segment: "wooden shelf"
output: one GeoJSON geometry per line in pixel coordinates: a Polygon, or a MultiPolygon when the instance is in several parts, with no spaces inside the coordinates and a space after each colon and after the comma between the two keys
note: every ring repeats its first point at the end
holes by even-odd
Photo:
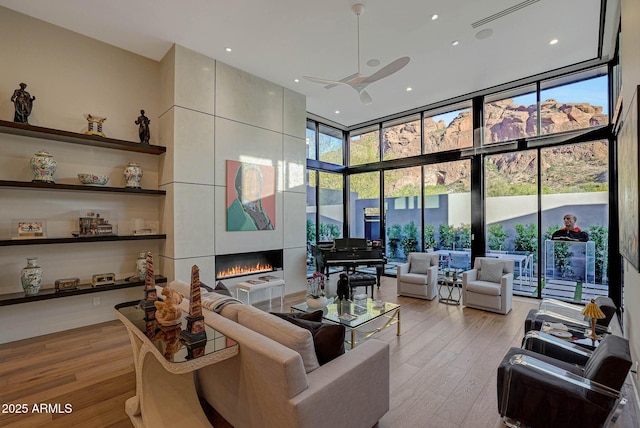
{"type": "Polygon", "coordinates": [[[57,141],[90,146],[121,150],[148,154],[159,155],[166,152],[166,147],[160,146],[143,144],[134,142],[72,132],[31,125],[0,120],[0,133],[10,134],[57,141]]]}
{"type": "Polygon", "coordinates": [[[74,191],[107,192],[140,195],[166,195],[166,191],[162,190],[140,189],[121,187],[95,186],[89,185],[57,184],[53,183],[35,182],[0,180],[0,187],[10,188],[35,189],[45,190],[74,191]]]}
{"type": "MultiPolygon", "coordinates": [[[[30,296],[26,296],[24,292],[5,294],[0,294],[0,306],[6,306],[31,302],[38,301],[62,298],[73,296],[103,292],[142,286],[146,283],[140,280],[132,281],[123,280],[117,280],[115,284],[95,287],[92,287],[91,284],[80,284],[77,290],[58,292],[53,288],[41,289],[38,294],[30,296]]],[[[158,284],[167,282],[167,278],[157,274],[154,281],[158,284]]],[[[143,297],[143,293],[141,293],[141,300],[143,297]]]]}
{"type": "Polygon", "coordinates": [[[44,238],[0,240],[0,246],[40,245],[53,244],[60,244],[94,242],[117,241],[150,240],[159,240],[166,239],[166,234],[156,234],[152,235],[134,235],[112,236],[100,236],[80,237],[58,238],[44,238]]]}

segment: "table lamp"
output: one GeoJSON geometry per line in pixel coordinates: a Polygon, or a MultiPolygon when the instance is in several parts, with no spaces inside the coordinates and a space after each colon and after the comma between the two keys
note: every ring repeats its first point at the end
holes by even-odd
{"type": "Polygon", "coordinates": [[[585,307],[582,311],[583,315],[591,319],[591,333],[588,337],[594,340],[599,339],[599,336],[595,333],[596,323],[596,319],[602,319],[606,317],[597,304],[596,304],[594,299],[591,300],[585,307]]]}

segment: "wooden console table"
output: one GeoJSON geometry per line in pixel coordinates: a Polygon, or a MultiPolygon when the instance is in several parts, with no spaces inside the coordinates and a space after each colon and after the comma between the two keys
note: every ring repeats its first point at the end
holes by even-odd
{"type": "Polygon", "coordinates": [[[205,345],[196,349],[189,349],[179,338],[179,332],[186,327],[185,313],[181,324],[173,327],[158,327],[155,321],[146,322],[144,318],[144,312],[138,305],[138,300],[119,304],[115,306],[115,313],[125,326],[132,344],[136,376],[136,395],[126,401],[125,410],[135,427],[176,427],[180,426],[199,427],[211,427],[200,405],[194,383],[194,371],[206,366],[231,358],[238,354],[238,347],[237,343],[206,325],[207,340],[205,345]],[[203,354],[195,358],[192,354],[203,354]]]}

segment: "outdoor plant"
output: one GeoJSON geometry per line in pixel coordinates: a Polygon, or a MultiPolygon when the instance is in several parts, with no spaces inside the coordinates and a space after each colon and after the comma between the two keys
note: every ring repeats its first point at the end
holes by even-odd
{"type": "Polygon", "coordinates": [[[320,237],[320,241],[329,241],[340,236],[340,228],[334,224],[330,224],[320,223],[319,230],[320,237]]]}
{"type": "MultiPolygon", "coordinates": [[[[573,256],[573,253],[569,251],[569,243],[559,241],[555,241],[555,267],[560,274],[563,278],[574,273],[570,265],[570,257],[573,256]]],[[[547,229],[544,235],[545,240],[551,239],[553,233],[560,228],[558,225],[550,225],[547,229]]]]}
{"type": "Polygon", "coordinates": [[[514,247],[515,251],[520,251],[535,255],[534,256],[534,261],[537,261],[537,226],[533,222],[526,225],[521,224],[517,224],[514,226],[516,231],[516,237],[514,243],[514,247]]]}
{"type": "Polygon", "coordinates": [[[411,222],[403,226],[403,236],[401,240],[400,245],[404,252],[406,258],[410,252],[416,252],[418,244],[418,230],[413,220],[411,222]]]}
{"type": "Polygon", "coordinates": [[[315,223],[308,219],[306,221],[306,232],[307,242],[310,243],[316,242],[316,232],[315,223]]]}
{"type": "Polygon", "coordinates": [[[502,251],[505,247],[505,242],[508,236],[508,234],[502,225],[503,224],[492,224],[487,229],[489,249],[502,251]]]}
{"type": "Polygon", "coordinates": [[[390,258],[394,259],[398,257],[398,249],[402,236],[402,227],[398,224],[392,224],[387,230],[387,235],[389,250],[389,254],[390,258]]]}
{"type": "Polygon", "coordinates": [[[454,226],[445,224],[439,224],[439,247],[443,249],[453,249],[454,244],[455,240],[455,231],[454,226]]]}
{"type": "Polygon", "coordinates": [[[595,243],[595,279],[596,283],[602,284],[608,276],[608,274],[606,266],[608,250],[608,230],[605,226],[597,225],[595,226],[590,226],[588,231],[589,235],[589,239],[595,243]]]}
{"type": "Polygon", "coordinates": [[[461,249],[464,248],[471,248],[471,224],[461,224],[455,231],[455,241],[456,247],[461,249]]]}
{"type": "Polygon", "coordinates": [[[431,248],[435,248],[437,246],[437,242],[435,238],[435,229],[433,225],[429,224],[425,224],[423,231],[423,249],[431,248]]]}

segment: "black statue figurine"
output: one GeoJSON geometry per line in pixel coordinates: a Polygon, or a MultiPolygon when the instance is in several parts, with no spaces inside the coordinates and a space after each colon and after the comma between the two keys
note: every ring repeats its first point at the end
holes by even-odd
{"type": "Polygon", "coordinates": [[[19,123],[23,123],[28,124],[28,118],[32,111],[33,101],[36,99],[30,95],[25,89],[28,85],[24,83],[19,83],[20,89],[16,89],[13,94],[11,98],[11,102],[13,102],[15,106],[14,122],[19,123]]]}
{"type": "Polygon", "coordinates": [[[140,115],[135,122],[135,124],[139,125],[139,134],[140,142],[144,144],[149,144],[150,140],[150,132],[149,127],[150,119],[145,116],[145,111],[140,109],[140,115]]]}
{"type": "Polygon", "coordinates": [[[344,272],[339,275],[339,279],[337,283],[337,290],[338,300],[347,299],[351,296],[350,295],[349,281],[348,277],[344,272]]]}

